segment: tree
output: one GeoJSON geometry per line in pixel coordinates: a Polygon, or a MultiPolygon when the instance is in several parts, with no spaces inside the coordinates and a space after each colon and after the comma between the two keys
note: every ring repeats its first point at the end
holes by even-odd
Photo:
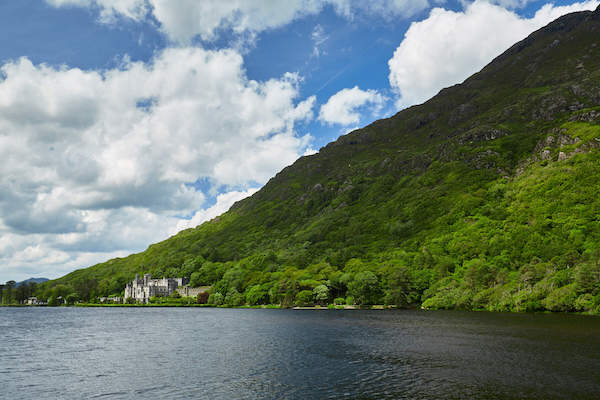
{"type": "Polygon", "coordinates": [[[593,295],[596,295],[600,289],[600,265],[597,263],[582,263],[576,267],[575,272],[574,279],[577,289],[579,293],[589,293],[593,295]]]}
{"type": "Polygon", "coordinates": [[[194,272],[199,270],[202,266],[202,265],[205,261],[205,260],[202,256],[198,256],[196,257],[187,259],[183,264],[181,268],[181,272],[182,272],[184,276],[187,276],[191,278],[194,272]]]}
{"type": "Polygon", "coordinates": [[[57,297],[58,296],[52,295],[48,298],[48,306],[59,306],[61,303],[57,297]]]}
{"type": "Polygon", "coordinates": [[[201,272],[197,271],[191,274],[190,281],[190,286],[193,287],[197,287],[201,286],[206,283],[203,275],[201,272]]]}
{"type": "Polygon", "coordinates": [[[394,305],[398,307],[405,307],[410,301],[409,297],[410,289],[410,279],[407,271],[405,267],[397,267],[391,273],[388,282],[389,288],[386,293],[385,298],[385,304],[390,305],[394,305]]]}
{"type": "MultiPolygon", "coordinates": [[[[73,281],[73,287],[78,294],[81,299],[85,301],[89,301],[96,297],[95,293],[98,287],[98,283],[95,279],[88,277],[82,277],[73,281]]],[[[71,292],[69,289],[66,289],[68,293],[60,293],[64,297],[71,292]]]]}
{"type": "Polygon", "coordinates": [[[487,288],[493,280],[494,276],[491,269],[489,265],[485,260],[479,259],[471,259],[465,263],[464,281],[468,287],[472,289],[479,288],[487,288]]]}
{"type": "Polygon", "coordinates": [[[5,284],[6,290],[6,302],[7,304],[11,304],[13,301],[13,291],[16,285],[16,282],[13,280],[6,282],[6,286],[5,284]]]}
{"type": "Polygon", "coordinates": [[[234,288],[233,288],[228,291],[224,301],[226,305],[233,306],[239,306],[243,304],[244,302],[244,296],[240,293],[234,288]]]}
{"type": "Polygon", "coordinates": [[[267,290],[260,285],[254,285],[247,290],[246,295],[246,300],[248,304],[252,305],[261,304],[265,304],[268,300],[268,295],[267,290]]]}
{"type": "Polygon", "coordinates": [[[3,297],[5,285],[4,284],[0,284],[0,304],[3,304],[3,297]]]}
{"type": "Polygon", "coordinates": [[[329,290],[327,286],[325,285],[319,285],[313,289],[313,296],[316,302],[320,304],[326,304],[328,299],[329,299],[329,290]]]}
{"type": "Polygon", "coordinates": [[[37,291],[38,285],[36,282],[30,282],[28,286],[28,297],[34,296],[37,291]]]}
{"type": "Polygon", "coordinates": [[[26,283],[24,283],[15,288],[15,299],[17,303],[22,304],[23,304],[28,297],[29,289],[29,285],[26,283]]]}
{"type": "Polygon", "coordinates": [[[208,303],[211,304],[218,305],[222,305],[224,301],[224,297],[220,292],[211,293],[208,299],[208,303]]]}
{"type": "Polygon", "coordinates": [[[309,290],[301,290],[296,296],[296,305],[301,306],[308,306],[313,304],[313,291],[309,290]]]}
{"type": "Polygon", "coordinates": [[[376,275],[370,271],[363,271],[356,274],[353,281],[348,284],[348,294],[354,298],[357,304],[375,304],[379,301],[381,294],[381,289],[376,275]]]}
{"type": "Polygon", "coordinates": [[[65,299],[67,304],[69,305],[73,305],[74,304],[78,301],[78,297],[76,293],[72,293],[68,295],[67,295],[65,299]]]}

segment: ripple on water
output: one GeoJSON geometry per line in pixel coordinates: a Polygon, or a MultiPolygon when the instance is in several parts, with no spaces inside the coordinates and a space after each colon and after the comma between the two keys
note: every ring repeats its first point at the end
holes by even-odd
{"type": "Polygon", "coordinates": [[[322,311],[197,309],[74,309],[57,308],[17,309],[0,308],[2,327],[0,331],[0,384],[5,398],[66,399],[95,398],[227,399],[304,398],[463,399],[556,399],[561,398],[600,399],[600,319],[575,316],[401,311],[322,311]]]}

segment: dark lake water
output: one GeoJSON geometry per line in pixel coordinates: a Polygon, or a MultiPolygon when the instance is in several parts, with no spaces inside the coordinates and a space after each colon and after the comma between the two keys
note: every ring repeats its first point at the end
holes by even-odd
{"type": "Polygon", "coordinates": [[[600,399],[600,318],[568,315],[398,311],[335,310],[325,311],[183,308],[0,308],[0,398],[17,399],[341,399],[600,399]]]}

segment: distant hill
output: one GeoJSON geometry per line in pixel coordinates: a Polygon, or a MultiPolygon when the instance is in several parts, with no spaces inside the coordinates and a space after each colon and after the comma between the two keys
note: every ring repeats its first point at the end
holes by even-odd
{"type": "Polygon", "coordinates": [[[154,276],[191,276],[194,285],[212,285],[211,302],[232,304],[251,303],[309,304],[315,302],[381,303],[439,308],[478,309],[502,311],[546,310],[600,312],[600,8],[594,12],[580,12],[564,16],[517,43],[463,83],[445,89],[424,104],[409,108],[344,136],[282,170],[256,194],[235,204],[226,214],[149,247],[146,251],[79,270],[42,285],[40,295],[76,293],[82,298],[118,293],[136,273],[150,273],[154,276]]]}
{"type": "Polygon", "coordinates": [[[15,286],[18,287],[22,285],[34,283],[38,284],[49,281],[49,279],[45,278],[33,278],[33,277],[26,280],[19,282],[17,282],[15,286]]]}

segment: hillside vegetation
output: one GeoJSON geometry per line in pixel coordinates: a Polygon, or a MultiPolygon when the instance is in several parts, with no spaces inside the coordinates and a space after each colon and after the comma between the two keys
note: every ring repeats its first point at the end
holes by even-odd
{"type": "Polygon", "coordinates": [[[235,204],[227,213],[195,228],[184,231],[139,253],[86,268],[39,286],[41,296],[75,293],[82,299],[121,292],[126,282],[137,273],[149,272],[156,276],[191,276],[193,285],[212,285],[211,302],[234,305],[275,303],[284,305],[340,302],[504,311],[542,310],[600,312],[600,58],[600,10],[566,15],[518,43],[463,83],[446,89],[427,102],[353,132],[324,147],[317,154],[301,158],[275,176],[257,194],[235,204]]]}

